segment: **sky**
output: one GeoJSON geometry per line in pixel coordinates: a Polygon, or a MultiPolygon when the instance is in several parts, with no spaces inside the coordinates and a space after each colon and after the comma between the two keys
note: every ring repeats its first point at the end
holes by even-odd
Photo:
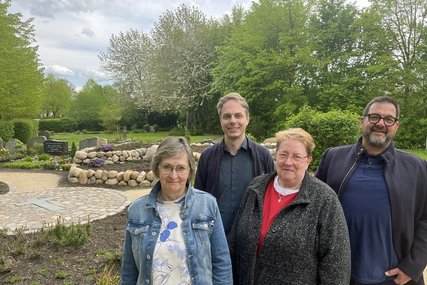
{"type": "MultiPolygon", "coordinates": [[[[13,0],[8,13],[22,13],[23,20],[34,18],[33,22],[35,29],[35,37],[38,47],[38,53],[41,63],[45,69],[45,73],[51,73],[60,78],[66,79],[74,86],[76,91],[80,91],[88,79],[94,79],[99,85],[112,84],[105,72],[100,69],[99,55],[107,50],[111,36],[134,29],[149,34],[161,15],[168,10],[173,12],[181,3],[190,6],[195,6],[209,17],[219,18],[226,13],[230,13],[234,5],[243,5],[244,9],[249,9],[252,0],[132,0],[13,0]]],[[[367,6],[367,0],[356,0],[357,4],[361,7],[367,6]]]]}

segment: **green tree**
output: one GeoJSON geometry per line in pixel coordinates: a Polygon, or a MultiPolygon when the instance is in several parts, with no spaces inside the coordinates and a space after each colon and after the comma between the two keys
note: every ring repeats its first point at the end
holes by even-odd
{"type": "Polygon", "coordinates": [[[107,110],[102,107],[108,106],[108,102],[109,98],[111,98],[115,91],[111,86],[102,86],[98,84],[93,80],[89,79],[78,94],[72,105],[70,112],[70,117],[74,118],[77,121],[79,129],[94,130],[102,130],[102,117],[101,112],[107,110]]]}
{"type": "Polygon", "coordinates": [[[34,27],[31,19],[24,21],[21,14],[9,14],[8,10],[11,4],[11,0],[0,1],[0,35],[1,35],[0,48],[0,118],[8,120],[15,118],[33,118],[38,116],[40,112],[43,77],[41,65],[40,65],[34,38],[34,27]]]}
{"type": "Polygon", "coordinates": [[[197,111],[204,101],[210,98],[211,76],[211,66],[214,56],[215,41],[216,37],[215,22],[207,19],[203,13],[197,9],[181,5],[174,11],[167,11],[161,16],[152,33],[154,49],[151,65],[153,76],[149,93],[153,101],[149,104],[156,110],[176,110],[180,113],[180,117],[185,117],[185,126],[189,129],[191,113],[197,111]]]}
{"type": "Polygon", "coordinates": [[[303,1],[297,0],[261,0],[258,4],[254,3],[241,25],[235,28],[231,36],[218,50],[219,57],[213,71],[214,81],[213,86],[214,92],[225,94],[231,91],[237,91],[248,100],[251,111],[251,122],[248,130],[257,137],[264,137],[272,134],[277,126],[271,123],[277,107],[282,105],[280,116],[285,116],[295,113],[307,100],[304,89],[304,84],[307,65],[311,65],[307,34],[304,28],[307,26],[309,6],[303,1]]]}
{"type": "Polygon", "coordinates": [[[46,115],[52,113],[54,118],[62,116],[66,114],[71,106],[72,102],[72,89],[67,81],[63,79],[56,78],[53,74],[49,74],[44,82],[44,86],[43,103],[42,107],[46,115]]]}

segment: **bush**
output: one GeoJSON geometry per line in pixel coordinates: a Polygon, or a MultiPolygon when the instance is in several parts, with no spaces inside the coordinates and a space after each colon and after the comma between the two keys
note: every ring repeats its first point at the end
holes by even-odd
{"type": "Polygon", "coordinates": [[[37,160],[42,161],[48,161],[51,157],[52,156],[46,153],[42,153],[44,154],[40,154],[37,156],[37,160]]]}
{"type": "Polygon", "coordinates": [[[47,235],[56,243],[63,246],[79,246],[84,245],[92,233],[92,227],[90,223],[83,225],[79,224],[67,226],[58,218],[56,225],[52,226],[47,229],[47,235]]]}
{"type": "Polygon", "coordinates": [[[170,136],[185,136],[185,129],[183,128],[175,127],[171,129],[168,134],[170,136]]]}
{"type": "Polygon", "coordinates": [[[77,150],[77,148],[75,143],[73,140],[70,153],[71,158],[72,157],[74,157],[77,150]]]}
{"type": "Polygon", "coordinates": [[[310,167],[311,170],[315,170],[318,166],[322,154],[327,148],[341,145],[345,145],[355,143],[360,134],[360,130],[358,120],[359,116],[355,113],[351,113],[347,111],[333,110],[326,113],[317,112],[309,107],[304,107],[298,114],[288,119],[284,124],[285,129],[290,128],[302,128],[313,136],[314,141],[316,145],[313,155],[313,160],[310,167]]]}
{"type": "Polygon", "coordinates": [[[47,130],[55,132],[75,132],[77,129],[77,122],[73,119],[68,117],[64,117],[62,118],[48,119],[44,119],[39,121],[39,129],[42,130],[47,130]]]}
{"type": "Polygon", "coordinates": [[[14,126],[12,122],[10,121],[0,121],[0,136],[3,140],[5,143],[11,139],[14,135],[14,126]]]}
{"type": "Polygon", "coordinates": [[[146,132],[150,132],[150,125],[149,124],[145,124],[143,127],[143,130],[146,132]]]}
{"type": "Polygon", "coordinates": [[[11,159],[11,155],[9,151],[5,148],[1,148],[0,151],[0,162],[7,161],[9,161],[11,159]]]}
{"type": "Polygon", "coordinates": [[[29,139],[31,136],[33,132],[33,124],[31,121],[27,120],[16,120],[13,122],[14,132],[14,138],[18,139],[22,142],[26,143],[29,139]]]}

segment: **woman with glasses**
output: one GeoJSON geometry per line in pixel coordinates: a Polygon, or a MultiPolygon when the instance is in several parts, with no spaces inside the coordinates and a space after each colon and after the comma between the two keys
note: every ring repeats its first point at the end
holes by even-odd
{"type": "Polygon", "coordinates": [[[312,285],[319,284],[338,285],[349,284],[350,276],[350,250],[347,226],[338,198],[331,188],[307,172],[308,167],[312,159],[312,153],[315,145],[312,136],[302,129],[296,128],[276,133],[276,170],[272,173],[255,177],[249,185],[232,228],[229,242],[233,268],[234,284],[249,284],[312,285]]]}
{"type": "Polygon", "coordinates": [[[189,184],[195,172],[195,161],[190,147],[184,138],[175,138],[169,137],[160,144],[152,161],[151,168],[159,180],[154,186],[150,194],[136,200],[128,207],[128,213],[121,272],[121,284],[232,284],[231,262],[221,219],[215,198],[208,193],[192,188],[189,184]]]}

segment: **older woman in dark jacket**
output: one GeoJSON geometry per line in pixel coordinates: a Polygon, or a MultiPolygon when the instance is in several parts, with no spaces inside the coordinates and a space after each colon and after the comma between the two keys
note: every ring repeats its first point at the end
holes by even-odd
{"type": "Polygon", "coordinates": [[[276,171],[254,178],[248,187],[245,197],[241,205],[230,235],[229,243],[233,265],[233,275],[235,284],[248,284],[313,285],[317,284],[340,285],[349,284],[350,276],[350,252],[348,232],[342,209],[336,195],[331,188],[307,172],[308,167],[312,159],[312,152],[314,148],[314,143],[311,135],[301,129],[290,129],[276,134],[277,143],[275,156],[276,162],[276,171]]]}

